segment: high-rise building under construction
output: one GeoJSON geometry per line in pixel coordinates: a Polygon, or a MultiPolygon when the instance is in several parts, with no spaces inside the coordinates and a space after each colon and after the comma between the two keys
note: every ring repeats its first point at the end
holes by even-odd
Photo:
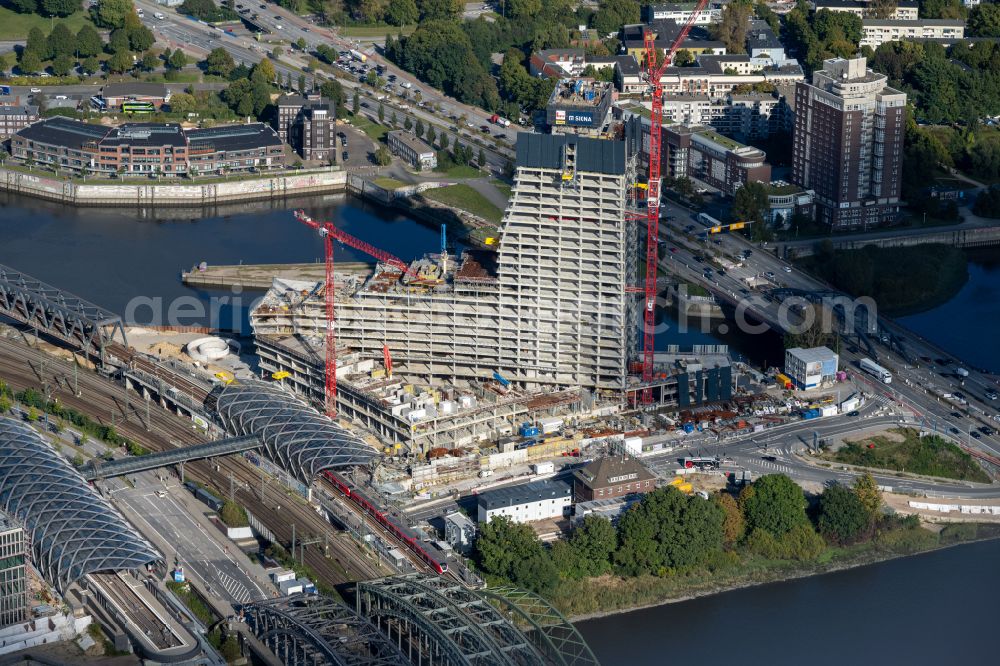
{"type": "MultiPolygon", "coordinates": [[[[625,142],[571,136],[525,134],[518,135],[515,183],[498,235],[496,252],[468,251],[457,257],[439,254],[415,261],[406,272],[383,264],[371,276],[338,283],[336,306],[336,345],[369,358],[379,357],[387,346],[395,367],[409,376],[458,384],[493,379],[526,389],[577,387],[620,394],[625,388],[628,349],[634,342],[636,296],[626,293],[626,286],[636,284],[635,223],[626,216],[626,196],[630,185],[625,142]]],[[[303,295],[300,284],[284,289],[276,286],[250,316],[259,347],[290,345],[289,338],[319,338],[323,334],[324,314],[320,285],[303,295]]]]}

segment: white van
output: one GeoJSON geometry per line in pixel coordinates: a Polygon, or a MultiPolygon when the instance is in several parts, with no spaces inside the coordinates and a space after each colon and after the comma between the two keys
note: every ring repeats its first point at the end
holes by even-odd
{"type": "Polygon", "coordinates": [[[155,12],[157,13],[154,13],[154,17],[158,20],[164,20],[165,18],[164,14],[159,12],[155,12]]]}

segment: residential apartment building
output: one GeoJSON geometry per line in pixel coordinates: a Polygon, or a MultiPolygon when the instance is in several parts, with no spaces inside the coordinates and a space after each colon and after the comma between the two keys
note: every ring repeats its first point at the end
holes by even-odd
{"type": "Polygon", "coordinates": [[[336,112],[334,103],[317,96],[282,95],[276,102],[275,128],[281,141],[290,145],[303,159],[332,162],[336,160],[337,151],[336,112]]]}
{"type": "Polygon", "coordinates": [[[792,114],[784,95],[777,92],[771,93],[748,92],[744,93],[730,93],[723,99],[713,99],[707,95],[665,95],[663,102],[663,124],[707,125],[724,135],[744,142],[760,139],[765,139],[774,134],[791,130],[792,114]]]}
{"type": "Polygon", "coordinates": [[[867,69],[865,57],[825,60],[823,69],[815,72],[811,83],[801,82],[796,87],[795,124],[793,138],[793,182],[816,192],[817,220],[837,229],[865,227],[895,220],[898,214],[906,100],[906,94],[887,86],[887,77],[867,69]]]}
{"type": "Polygon", "coordinates": [[[909,20],[875,19],[863,19],[862,24],[862,38],[859,46],[868,46],[874,49],[884,43],[892,41],[903,41],[929,39],[937,40],[945,44],[961,41],[965,36],[965,21],[961,19],[931,19],[909,20]]]}
{"type": "Polygon", "coordinates": [[[273,129],[261,123],[213,127],[206,129],[185,130],[175,123],[129,123],[114,127],[90,124],[60,116],[56,116],[38,121],[18,131],[11,139],[11,156],[18,160],[79,173],[118,174],[170,175],[265,171],[283,168],[285,162],[283,144],[273,129]]]}
{"type": "MultiPolygon", "coordinates": [[[[658,5],[649,5],[644,8],[646,20],[650,24],[664,20],[671,20],[681,25],[685,24],[697,8],[698,2],[688,2],[686,3],[669,3],[658,5]]],[[[695,19],[694,25],[706,25],[720,21],[723,2],[709,2],[695,19]]]]}
{"type": "Polygon", "coordinates": [[[29,620],[28,589],[26,570],[28,555],[28,544],[24,528],[18,524],[5,514],[0,511],[0,628],[29,620]]]}
{"type": "MultiPolygon", "coordinates": [[[[673,20],[658,20],[647,24],[629,24],[622,27],[621,34],[621,42],[626,54],[642,59],[645,53],[645,46],[644,35],[646,31],[652,31],[654,35],[656,48],[666,51],[672,44],[681,31],[683,24],[673,20]]],[[[725,55],[727,51],[724,43],[713,39],[706,26],[695,26],[681,44],[680,49],[685,49],[694,55],[705,54],[725,55]]]]}
{"type": "Polygon", "coordinates": [[[35,106],[17,104],[13,105],[4,104],[0,101],[0,139],[6,139],[25,127],[38,120],[39,116],[38,108],[35,106]]]}
{"type": "Polygon", "coordinates": [[[704,126],[694,126],[674,125],[663,128],[665,163],[664,174],[674,178],[693,178],[719,190],[727,195],[732,195],[747,182],[769,182],[771,178],[771,167],[766,161],[766,153],[756,148],[747,146],[719,134],[704,126]]]}
{"type": "Polygon", "coordinates": [[[437,158],[434,148],[407,131],[401,130],[394,130],[387,133],[387,139],[389,150],[412,166],[422,170],[435,168],[437,164],[437,158]]]}
{"type": "Polygon", "coordinates": [[[580,502],[620,497],[650,492],[656,488],[656,476],[634,457],[627,454],[618,454],[597,459],[573,472],[574,502],[580,502]]]}
{"type": "MultiPolygon", "coordinates": [[[[850,13],[862,18],[872,17],[871,3],[857,0],[815,0],[814,4],[817,12],[825,9],[832,12],[841,12],[850,13]]],[[[897,0],[896,6],[891,15],[885,18],[896,20],[914,21],[918,19],[918,2],[914,0],[897,0]]]]}

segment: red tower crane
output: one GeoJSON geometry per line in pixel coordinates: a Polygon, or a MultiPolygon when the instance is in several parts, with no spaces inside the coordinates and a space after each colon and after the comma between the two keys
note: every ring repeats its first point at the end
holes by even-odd
{"type": "Polygon", "coordinates": [[[708,0],[698,0],[698,3],[664,55],[662,62],[658,62],[654,34],[648,30],[644,32],[647,73],[652,90],[652,100],[647,193],[647,220],[645,298],[642,380],[648,385],[643,389],[642,400],[646,405],[652,402],[652,388],[648,384],[654,376],[655,307],[658,258],[658,232],[661,174],[661,144],[663,88],[661,78],[666,67],[670,64],[675,53],[686,38],[700,13],[707,6],[708,0]]]}
{"type": "MultiPolygon", "coordinates": [[[[333,418],[336,414],[336,374],[334,273],[333,240],[337,240],[344,244],[364,252],[380,261],[397,269],[402,273],[407,274],[417,279],[421,279],[403,260],[337,228],[330,221],[318,222],[311,217],[302,209],[294,211],[294,216],[297,220],[318,231],[324,240],[325,256],[325,313],[326,319],[325,342],[325,405],[327,415],[333,418]]],[[[387,368],[391,376],[391,358],[387,368]]],[[[384,351],[388,354],[387,346],[384,351]]]]}

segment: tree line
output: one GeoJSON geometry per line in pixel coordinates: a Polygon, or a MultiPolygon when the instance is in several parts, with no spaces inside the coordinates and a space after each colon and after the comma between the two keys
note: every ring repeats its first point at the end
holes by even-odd
{"type": "Polygon", "coordinates": [[[614,526],[607,518],[589,515],[567,538],[545,546],[530,527],[501,516],[481,526],[475,547],[475,563],[492,580],[520,586],[550,596],[565,582],[607,575],[624,577],[669,576],[716,565],[720,561],[738,564],[761,558],[769,560],[815,561],[829,546],[848,545],[873,538],[880,529],[889,529],[897,525],[880,512],[881,495],[872,476],[860,476],[853,486],[829,485],[811,506],[801,488],[785,475],[767,475],[735,494],[723,490],[707,500],[667,487],[654,490],[628,509],[614,526]]]}

